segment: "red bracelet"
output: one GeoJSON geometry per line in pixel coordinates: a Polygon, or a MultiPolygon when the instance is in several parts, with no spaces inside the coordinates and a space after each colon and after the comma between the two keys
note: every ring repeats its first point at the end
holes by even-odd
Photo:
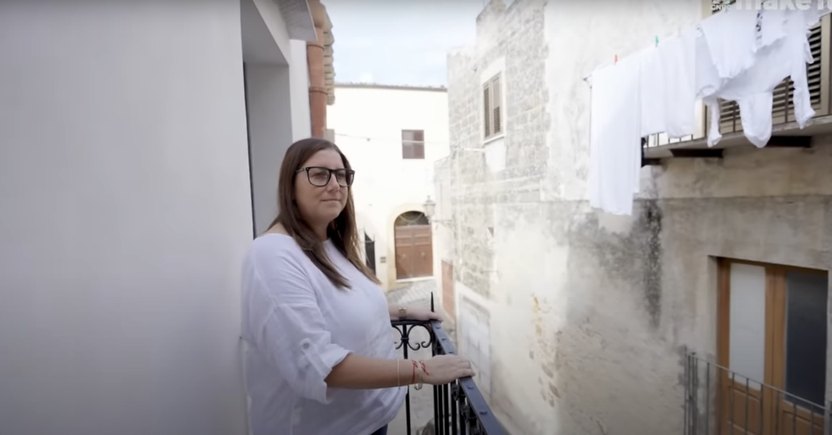
{"type": "Polygon", "coordinates": [[[419,361],[420,365],[422,370],[425,374],[426,375],[430,376],[430,374],[427,370],[426,367],[426,363],[425,365],[424,361],[419,361]]]}

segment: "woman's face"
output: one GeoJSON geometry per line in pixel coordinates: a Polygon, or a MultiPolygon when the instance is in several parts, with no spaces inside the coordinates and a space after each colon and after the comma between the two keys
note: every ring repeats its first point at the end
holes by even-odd
{"type": "Polygon", "coordinates": [[[348,197],[347,181],[350,177],[345,171],[344,165],[340,155],[336,150],[326,149],[316,153],[304,163],[295,175],[295,199],[301,215],[306,222],[312,226],[327,225],[337,217],[345,207],[348,197]]]}

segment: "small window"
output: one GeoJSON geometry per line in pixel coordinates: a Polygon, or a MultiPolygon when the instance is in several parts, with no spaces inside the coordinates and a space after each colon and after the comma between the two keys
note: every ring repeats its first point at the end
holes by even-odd
{"type": "Polygon", "coordinates": [[[484,138],[487,139],[497,135],[503,132],[502,117],[501,115],[502,101],[501,76],[498,74],[483,84],[484,131],[484,138]]]}
{"type": "Polygon", "coordinates": [[[403,159],[425,159],[424,146],[424,130],[402,130],[402,155],[403,159]]]}

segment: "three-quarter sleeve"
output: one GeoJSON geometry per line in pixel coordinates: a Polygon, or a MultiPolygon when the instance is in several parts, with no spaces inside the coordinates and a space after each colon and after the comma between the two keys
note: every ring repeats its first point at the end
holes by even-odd
{"type": "Polygon", "coordinates": [[[347,356],[349,351],[333,343],[317,301],[311,280],[304,272],[297,259],[287,255],[269,255],[267,259],[255,261],[251,286],[247,300],[251,333],[255,345],[298,395],[324,403],[329,403],[328,388],[325,380],[333,368],[347,356]]]}

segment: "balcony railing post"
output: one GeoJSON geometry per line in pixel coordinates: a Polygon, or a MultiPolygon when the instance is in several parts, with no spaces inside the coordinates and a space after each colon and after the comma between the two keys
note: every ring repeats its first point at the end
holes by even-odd
{"type": "Polygon", "coordinates": [[[684,374],[685,380],[683,401],[684,399],[684,428],[683,433],[686,435],[692,435],[690,421],[691,411],[691,355],[685,351],[686,356],[685,361],[684,374]]]}
{"type": "Polygon", "coordinates": [[[699,387],[698,359],[696,357],[696,353],[693,353],[693,364],[692,368],[693,376],[693,392],[692,396],[693,404],[692,414],[693,422],[693,433],[698,435],[699,431],[698,432],[699,409],[698,410],[699,387]]]}
{"type": "Polygon", "coordinates": [[[824,411],[825,417],[824,415],[825,433],[827,435],[832,435],[832,399],[827,404],[826,408],[824,411]]]}
{"type": "MultiPolygon", "coordinates": [[[[506,433],[504,429],[493,413],[482,395],[471,378],[461,378],[449,384],[434,386],[433,390],[434,404],[434,426],[437,434],[453,434],[464,433],[495,435],[501,435],[506,433]]],[[[401,347],[406,358],[410,350],[430,349],[433,355],[456,354],[454,346],[447,334],[438,321],[426,322],[403,320],[392,322],[394,327],[401,335],[397,349],[401,347]],[[416,326],[425,328],[429,334],[428,341],[411,340],[410,334],[416,326]]],[[[406,400],[407,433],[411,434],[410,398],[409,391],[406,400]]]]}

